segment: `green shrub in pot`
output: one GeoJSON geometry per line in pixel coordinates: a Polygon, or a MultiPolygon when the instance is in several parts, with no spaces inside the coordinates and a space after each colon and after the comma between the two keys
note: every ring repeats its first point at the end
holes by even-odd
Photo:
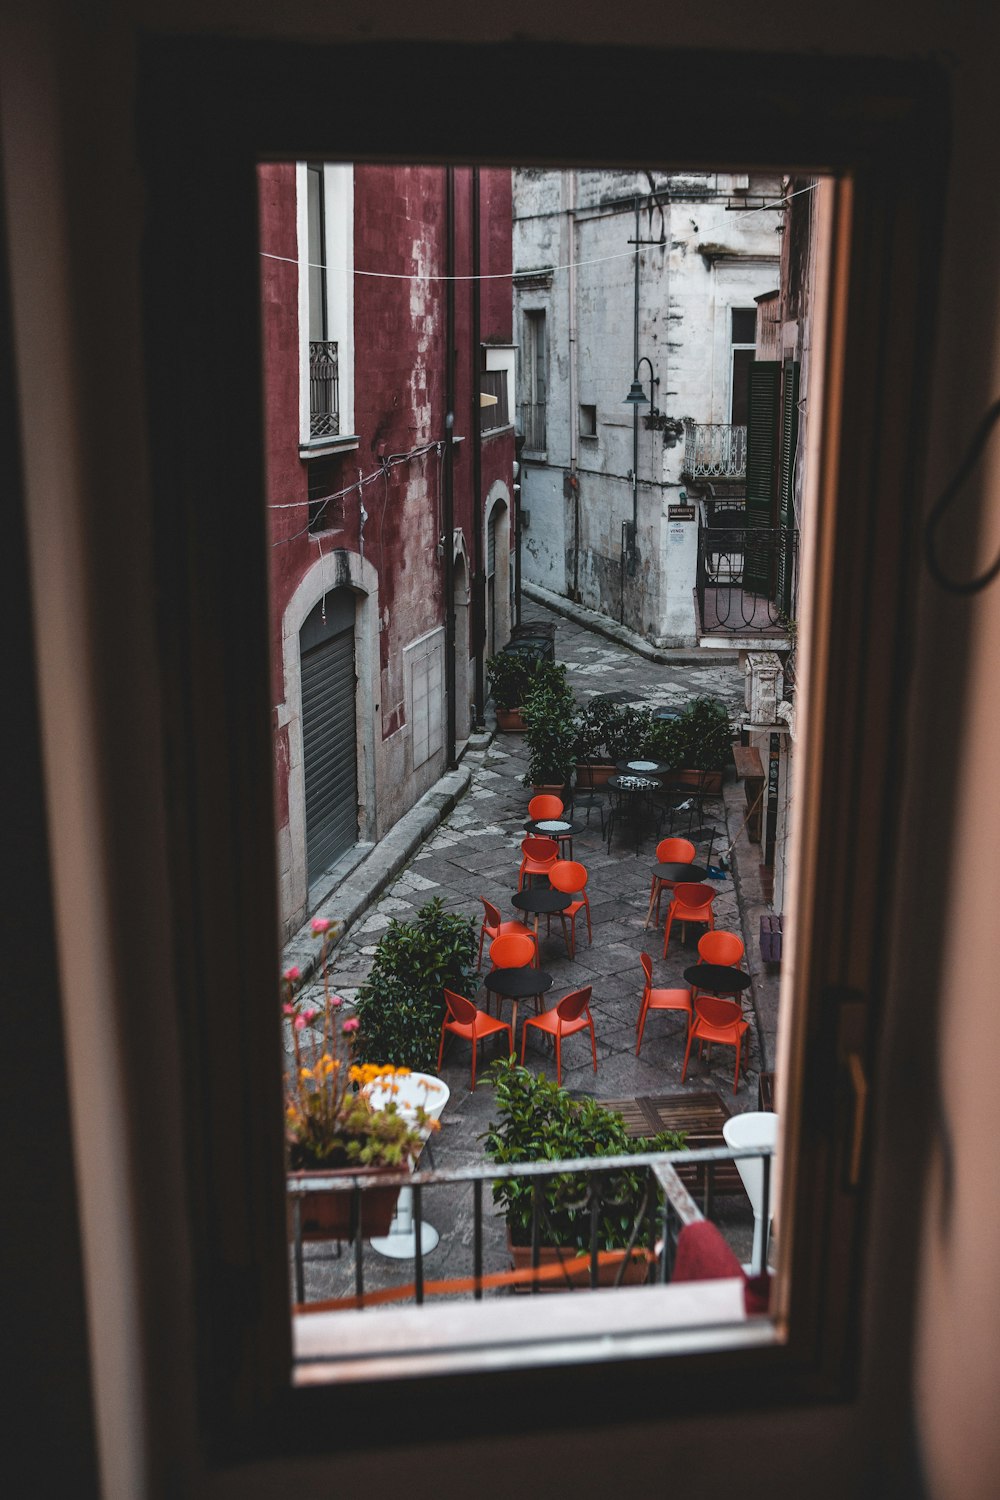
{"type": "MultiPolygon", "coordinates": [[[[606,1109],[590,1097],[574,1100],[565,1088],[509,1059],[499,1059],[489,1070],[499,1116],[483,1136],[487,1158],[496,1164],[511,1165],[525,1162],[619,1155],[684,1149],[684,1133],[664,1132],[650,1138],[629,1138],[621,1115],[606,1109]]],[[[544,1180],[541,1230],[542,1244],[590,1250],[590,1217],[586,1178],[578,1174],[562,1174],[544,1180]]],[[[646,1194],[648,1175],[644,1169],[615,1173],[607,1183],[598,1229],[599,1249],[626,1247],[646,1194]]],[[[531,1243],[533,1180],[512,1178],[493,1183],[493,1202],[502,1207],[514,1246],[531,1243]]]]}
{"type": "Polygon", "coordinates": [[[425,904],[414,919],[407,921],[392,920],[380,939],[369,975],[360,989],[355,1012],[360,1023],[359,1059],[363,1062],[409,1068],[421,1072],[435,1072],[444,1005],[442,990],[446,987],[462,995],[473,994],[476,986],[477,933],[473,920],[444,910],[442,898],[435,897],[425,904]]]}

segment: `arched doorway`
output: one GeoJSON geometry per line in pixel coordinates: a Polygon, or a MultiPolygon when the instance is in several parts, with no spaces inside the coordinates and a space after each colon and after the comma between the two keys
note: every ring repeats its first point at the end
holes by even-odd
{"type": "Polygon", "coordinates": [[[510,634],[510,540],[509,517],[506,489],[501,483],[493,487],[486,523],[486,621],[486,653],[489,658],[508,641],[510,634]]]}
{"type": "Polygon", "coordinates": [[[299,639],[307,881],[310,886],[358,840],[355,636],[355,596],[349,589],[339,588],[328,593],[315,605],[301,627],[299,639]]]}

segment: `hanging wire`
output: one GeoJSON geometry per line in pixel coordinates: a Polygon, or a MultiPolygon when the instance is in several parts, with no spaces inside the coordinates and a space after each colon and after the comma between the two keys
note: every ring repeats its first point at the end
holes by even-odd
{"type": "Polygon", "coordinates": [[[1000,575],[1000,553],[986,570],[976,577],[966,581],[951,578],[946,574],[937,557],[935,539],[938,526],[967,480],[979,459],[993,428],[1000,417],[1000,397],[988,409],[972,439],[953,477],[932,507],[925,524],[924,533],[925,558],[928,570],[940,587],[950,593],[962,596],[972,595],[984,589],[1000,575]]]}

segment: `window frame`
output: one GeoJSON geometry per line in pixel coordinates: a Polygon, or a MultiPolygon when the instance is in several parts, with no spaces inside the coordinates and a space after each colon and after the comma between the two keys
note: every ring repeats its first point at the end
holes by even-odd
{"type": "Polygon", "coordinates": [[[843,1175],[854,1119],[846,1055],[859,1055],[877,1103],[873,1062],[886,960],[874,915],[896,890],[892,854],[903,715],[892,711],[907,669],[919,485],[946,159],[947,79],[937,64],[758,55],[749,69],[744,55],[527,43],[324,45],[146,36],[139,49],[139,140],[148,211],[143,261],[147,391],[164,730],[173,816],[167,836],[174,906],[174,980],[186,1086],[186,1166],[201,1435],[214,1461],[416,1442],[458,1432],[557,1430],[586,1408],[589,1421],[613,1425],[647,1410],[652,1379],[659,1409],[679,1413],[850,1398],[856,1377],[870,1152],[863,1151],[860,1185],[843,1175]],[[787,1152],[800,1177],[783,1224],[792,1273],[777,1318],[786,1335],[780,1346],[591,1364],[483,1375],[295,1389],[291,1386],[278,1005],[272,1003],[279,958],[272,799],[258,257],[231,249],[257,245],[257,160],[343,160],[616,165],[655,158],[661,139],[665,157],[692,167],[743,159],[760,168],[796,161],[839,178],[826,368],[835,370],[821,413],[824,448],[812,632],[811,760],[802,772],[796,988],[805,1005],[784,1085],[803,1088],[801,1108],[785,1110],[787,1152]],[[596,104],[584,119],[558,111],[498,122],[479,107],[485,85],[518,75],[532,97],[545,99],[556,67],[596,104]],[[219,446],[213,420],[222,396],[239,399],[247,441],[219,446]],[[366,107],[372,73],[399,104],[391,119],[366,107]],[[705,116],[699,80],[711,72],[721,107],[705,116]],[[667,132],[659,106],[664,75],[676,95],[667,132]],[[240,1012],[239,1028],[219,1027],[218,1014],[240,1012]],[[241,525],[231,526],[232,496],[240,496],[241,525]],[[183,316],[173,298],[185,286],[183,316]]]}

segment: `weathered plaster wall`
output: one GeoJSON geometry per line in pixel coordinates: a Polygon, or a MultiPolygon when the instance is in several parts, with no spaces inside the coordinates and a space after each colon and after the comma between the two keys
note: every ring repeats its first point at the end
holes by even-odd
{"type": "MultiPolygon", "coordinates": [[[[525,577],[563,594],[578,590],[580,600],[664,644],[693,643],[696,536],[678,538],[679,522],[668,527],[667,506],[680,498],[680,446],[672,450],[644,419],[650,407],[639,408],[638,456],[634,466],[633,409],[624,403],[634,369],[636,194],[640,199],[639,247],[638,344],[641,378],[649,395],[649,359],[658,382],[652,403],[672,417],[689,416],[701,423],[729,421],[732,307],[754,308],[753,297],[778,285],[778,212],[729,213],[725,201],[736,180],[732,175],[577,171],[574,210],[570,213],[570,174],[532,169],[514,173],[515,310],[523,352],[526,313],[544,310],[548,343],[545,453],[526,457],[523,499],[531,514],[531,538],[525,553],[525,577]],[[596,407],[596,434],[579,436],[580,525],[561,481],[570,464],[570,430],[580,431],[582,406],[596,407]],[[638,476],[636,568],[622,583],[622,528],[633,516],[632,466],[638,476]],[[569,262],[576,262],[577,396],[570,411],[569,262]],[[546,266],[558,267],[548,277],[529,275],[546,266]]],[[[777,178],[753,179],[757,194],[780,188],[777,178]]]]}

